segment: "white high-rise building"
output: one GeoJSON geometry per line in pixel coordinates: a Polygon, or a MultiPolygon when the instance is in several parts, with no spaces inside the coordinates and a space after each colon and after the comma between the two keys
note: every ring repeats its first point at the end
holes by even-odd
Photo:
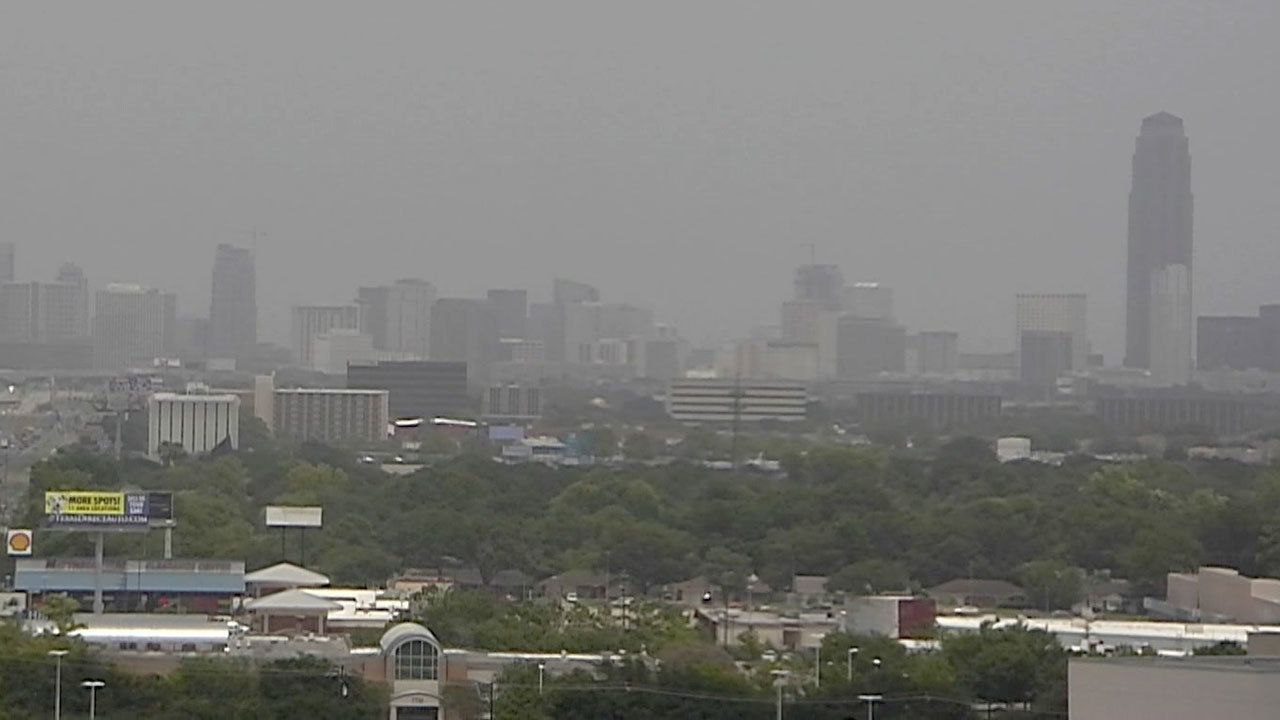
{"type": "Polygon", "coordinates": [[[1191,381],[1194,355],[1194,336],[1190,270],[1185,264],[1171,264],[1152,270],[1150,282],[1151,288],[1149,330],[1151,347],[1150,370],[1154,384],[1161,387],[1186,385],[1191,381]]]}
{"type": "Polygon", "coordinates": [[[892,289],[877,282],[859,282],[844,288],[844,311],[861,319],[888,320],[893,320],[893,296],[892,289]]]}
{"type": "Polygon", "coordinates": [[[316,336],[334,329],[346,329],[355,330],[359,329],[360,309],[354,305],[347,306],[294,306],[292,313],[291,346],[296,364],[309,368],[315,364],[314,346],[316,336]]]}
{"type": "Polygon", "coordinates": [[[1056,294],[1018,294],[1016,300],[1016,346],[1021,354],[1023,333],[1062,333],[1070,337],[1070,367],[1066,370],[1078,370],[1086,367],[1089,350],[1087,335],[1087,296],[1081,293],[1060,293],[1056,294]]]}
{"type": "Polygon", "coordinates": [[[410,354],[419,359],[428,358],[429,348],[431,311],[436,299],[436,289],[432,283],[419,279],[400,279],[390,285],[359,288],[357,302],[360,308],[360,330],[372,336],[373,348],[410,354]]]}

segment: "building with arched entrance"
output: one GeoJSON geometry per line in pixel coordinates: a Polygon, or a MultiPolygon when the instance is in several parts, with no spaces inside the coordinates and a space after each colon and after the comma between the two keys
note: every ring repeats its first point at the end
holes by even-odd
{"type": "MultiPolygon", "coordinates": [[[[381,655],[379,659],[383,676],[390,690],[390,720],[442,720],[442,683],[445,673],[444,653],[437,638],[424,626],[414,623],[400,623],[387,630],[380,639],[381,655]]],[[[366,677],[375,673],[367,672],[375,669],[366,667],[366,677]]]]}

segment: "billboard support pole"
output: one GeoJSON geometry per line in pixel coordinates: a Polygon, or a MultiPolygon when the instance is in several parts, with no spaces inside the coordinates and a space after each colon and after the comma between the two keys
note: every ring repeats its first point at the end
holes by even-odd
{"type": "Polygon", "coordinates": [[[103,568],[104,542],[104,532],[98,531],[95,536],[94,592],[93,611],[94,615],[101,615],[104,611],[102,578],[103,568]]]}
{"type": "Polygon", "coordinates": [[[172,559],[172,537],[173,529],[172,525],[167,525],[164,529],[164,559],[172,559]]]}

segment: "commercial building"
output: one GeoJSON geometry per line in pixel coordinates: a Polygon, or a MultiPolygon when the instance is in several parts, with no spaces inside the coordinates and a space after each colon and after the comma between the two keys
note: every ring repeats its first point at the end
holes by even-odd
{"type": "Polygon", "coordinates": [[[488,301],[492,307],[497,319],[498,331],[500,338],[507,339],[522,339],[526,337],[526,328],[528,313],[527,291],[519,289],[490,289],[487,294],[488,301]]]}
{"type": "Polygon", "coordinates": [[[847,600],[845,610],[841,615],[843,632],[859,635],[877,635],[897,639],[907,638],[919,639],[933,636],[937,614],[937,602],[931,598],[906,595],[879,595],[857,597],[847,600]]]}
{"type": "Polygon", "coordinates": [[[148,457],[158,459],[164,446],[180,446],[190,455],[205,454],[220,447],[239,448],[239,417],[240,399],[234,395],[182,395],[171,393],[156,393],[148,399],[148,457]]]}
{"type": "Polygon", "coordinates": [[[666,400],[668,415],[677,421],[719,423],[773,421],[791,422],[804,420],[807,415],[807,392],[803,384],[783,381],[698,379],[681,379],[670,382],[666,400]]]}
{"type": "Polygon", "coordinates": [[[1151,354],[1148,364],[1154,386],[1159,387],[1184,386],[1190,382],[1194,361],[1194,346],[1191,298],[1191,279],[1189,266],[1181,264],[1168,264],[1152,270],[1150,309],[1151,319],[1148,331],[1151,354]]]}
{"type": "Polygon", "coordinates": [[[1200,393],[1134,393],[1125,395],[1106,395],[1097,397],[1094,401],[1096,413],[1105,424],[1117,428],[1145,431],[1157,431],[1193,427],[1201,427],[1221,435],[1237,435],[1251,428],[1255,424],[1256,408],[1251,400],[1239,395],[1200,393]]]}
{"type": "MultiPolygon", "coordinates": [[[[161,609],[172,611],[213,613],[228,612],[231,599],[245,593],[245,565],[241,561],[173,559],[131,560],[107,559],[103,561],[102,584],[104,605],[109,611],[137,612],[161,609]]],[[[15,589],[37,596],[64,593],[91,606],[95,588],[95,558],[51,558],[21,559],[15,561],[13,584],[15,589]]]]}
{"type": "Polygon", "coordinates": [[[830,265],[811,264],[801,266],[796,269],[793,284],[794,288],[793,300],[816,303],[830,311],[839,311],[843,309],[844,278],[838,266],[830,265]]]}
{"type": "Polygon", "coordinates": [[[1053,389],[1059,379],[1071,371],[1073,364],[1072,358],[1074,342],[1071,333],[1039,330],[1023,330],[1018,334],[1018,350],[1019,380],[1025,385],[1044,390],[1053,389]]]}
{"type": "Polygon", "coordinates": [[[541,417],[543,404],[543,392],[541,387],[510,384],[490,387],[485,392],[482,412],[485,420],[528,421],[541,417]]]}
{"type": "Polygon", "coordinates": [[[1237,656],[1193,656],[1189,657],[1091,657],[1070,659],[1068,667],[1068,717],[1072,720],[1094,720],[1100,718],[1159,718],[1163,720],[1200,720],[1204,718],[1230,718],[1234,720],[1272,720],[1280,706],[1280,658],[1237,656]]]}
{"type": "Polygon", "coordinates": [[[959,367],[958,333],[950,331],[921,331],[915,337],[916,371],[922,374],[939,374],[944,375],[954,373],[959,367]]]}
{"type": "Polygon", "coordinates": [[[917,420],[926,422],[933,427],[944,428],[971,423],[1000,416],[1003,398],[994,394],[930,392],[861,392],[856,394],[856,414],[863,426],[917,420]]]}
{"type": "Polygon", "coordinates": [[[373,344],[372,336],[355,329],[345,328],[333,328],[313,336],[311,346],[312,361],[310,368],[331,375],[344,375],[348,364],[354,362],[368,362],[378,359],[373,344]]]}
{"type": "Polygon", "coordinates": [[[492,366],[497,359],[499,339],[497,315],[487,301],[467,298],[441,298],[434,304],[431,314],[431,335],[430,344],[432,360],[463,362],[467,365],[468,380],[476,387],[485,386],[491,376],[492,366]]]}
{"type": "MultiPolygon", "coordinates": [[[[1086,368],[1089,349],[1087,334],[1087,298],[1083,293],[1029,294],[1023,293],[1016,296],[1015,329],[1017,346],[1021,352],[1023,334],[1031,332],[1040,333],[1060,333],[1068,336],[1070,349],[1068,370],[1080,370],[1086,368]]],[[[1042,375],[1041,370],[1033,370],[1032,375],[1042,375]]],[[[1019,355],[1019,367],[1025,362],[1019,355]]]]}
{"type": "Polygon", "coordinates": [[[353,305],[348,306],[296,306],[292,309],[291,346],[295,362],[304,367],[313,367],[315,359],[314,350],[315,336],[336,329],[359,330],[360,308],[353,305]]]}
{"type": "Polygon", "coordinates": [[[1219,567],[1200,567],[1196,573],[1169,573],[1167,577],[1166,609],[1188,619],[1206,622],[1235,622],[1249,624],[1280,624],[1280,579],[1266,578],[1252,578],[1241,575],[1236,569],[1219,567]]]}
{"type": "Polygon", "coordinates": [[[859,318],[890,321],[893,319],[893,294],[891,288],[876,282],[858,282],[844,289],[844,311],[859,318]]]}
{"type": "Polygon", "coordinates": [[[88,293],[87,281],[79,266],[66,262],[60,269],[55,282],[33,282],[21,283],[11,282],[0,284],[0,340],[11,342],[58,343],[86,340],[89,336],[88,293]]]}
{"type": "Polygon", "coordinates": [[[436,299],[436,289],[432,283],[421,279],[400,279],[389,285],[359,288],[357,300],[360,310],[360,330],[370,335],[374,349],[412,354],[416,360],[428,358],[430,339],[431,311],[436,299]]]}
{"type": "Polygon", "coordinates": [[[1180,326],[1191,326],[1190,290],[1192,274],[1193,202],[1190,179],[1191,165],[1188,142],[1182,119],[1163,111],[1144,119],[1137,139],[1132,168],[1132,187],[1129,199],[1125,367],[1149,368],[1156,352],[1153,343],[1153,283],[1160,269],[1174,264],[1186,268],[1178,274],[1188,288],[1186,303],[1160,311],[1161,322],[1171,321],[1180,326]],[[1170,312],[1185,313],[1185,317],[1170,317],[1170,312]]]}
{"type": "Polygon", "coordinates": [[[781,342],[790,345],[813,345],[816,351],[817,377],[826,378],[837,376],[840,345],[839,311],[833,311],[818,302],[795,300],[782,303],[780,310],[781,342]]]}
{"type": "Polygon", "coordinates": [[[143,364],[150,366],[155,358],[169,355],[174,347],[176,336],[176,295],[133,284],[112,284],[97,292],[95,314],[92,331],[94,366],[99,369],[120,370],[143,364]]]}
{"type": "Polygon", "coordinates": [[[842,379],[854,379],[870,377],[883,373],[905,373],[907,339],[905,328],[886,319],[864,318],[849,314],[839,318],[837,327],[836,376],[842,379]]]}
{"type": "Polygon", "coordinates": [[[271,424],[277,436],[297,441],[310,441],[335,444],[379,442],[386,439],[390,420],[388,390],[328,389],[309,389],[279,389],[274,392],[271,424]]]}
{"type": "Polygon", "coordinates": [[[216,249],[212,274],[212,288],[209,321],[208,350],[211,357],[228,358],[243,358],[253,352],[257,342],[256,275],[254,253],[251,249],[219,244],[216,249]]]}
{"type": "Polygon", "coordinates": [[[1197,319],[1196,340],[1197,344],[1196,363],[1197,370],[1210,370],[1231,369],[1236,370],[1261,369],[1264,365],[1263,339],[1261,318],[1254,316],[1202,316],[1197,319]]]}
{"type": "Polygon", "coordinates": [[[464,362],[416,361],[382,361],[374,363],[353,363],[347,367],[347,387],[352,389],[385,390],[389,392],[389,411],[392,418],[433,418],[467,413],[471,405],[468,395],[467,366],[464,362]]]}

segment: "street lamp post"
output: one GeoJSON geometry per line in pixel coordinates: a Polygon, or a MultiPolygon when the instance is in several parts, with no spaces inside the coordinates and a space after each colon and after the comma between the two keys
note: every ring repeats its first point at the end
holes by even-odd
{"type": "Polygon", "coordinates": [[[105,686],[105,682],[100,680],[85,680],[80,685],[90,691],[90,707],[89,716],[90,720],[94,720],[96,713],[96,690],[105,686]]]}
{"type": "Polygon", "coordinates": [[[546,666],[544,662],[538,662],[538,669],[539,673],[538,678],[538,689],[539,695],[543,695],[544,679],[544,672],[546,666]]]}
{"type": "Polygon", "coordinates": [[[867,703],[867,716],[868,720],[874,720],[874,705],[878,702],[883,702],[883,695],[859,695],[858,700],[867,703]]]}
{"type": "Polygon", "coordinates": [[[56,667],[55,674],[55,720],[60,720],[61,670],[61,663],[62,657],[68,654],[68,650],[51,650],[46,653],[55,658],[56,667]]]}
{"type": "Polygon", "coordinates": [[[852,684],[853,680],[853,668],[854,660],[859,651],[859,647],[850,647],[847,652],[847,682],[852,684]]]}
{"type": "Polygon", "coordinates": [[[776,720],[783,720],[783,688],[787,679],[791,672],[787,670],[776,669],[769,672],[773,676],[776,690],[776,720]]]}
{"type": "Polygon", "coordinates": [[[822,666],[821,654],[822,640],[826,637],[825,633],[817,633],[812,636],[819,641],[816,647],[815,670],[815,687],[820,688],[821,686],[821,664],[822,666]]]}

